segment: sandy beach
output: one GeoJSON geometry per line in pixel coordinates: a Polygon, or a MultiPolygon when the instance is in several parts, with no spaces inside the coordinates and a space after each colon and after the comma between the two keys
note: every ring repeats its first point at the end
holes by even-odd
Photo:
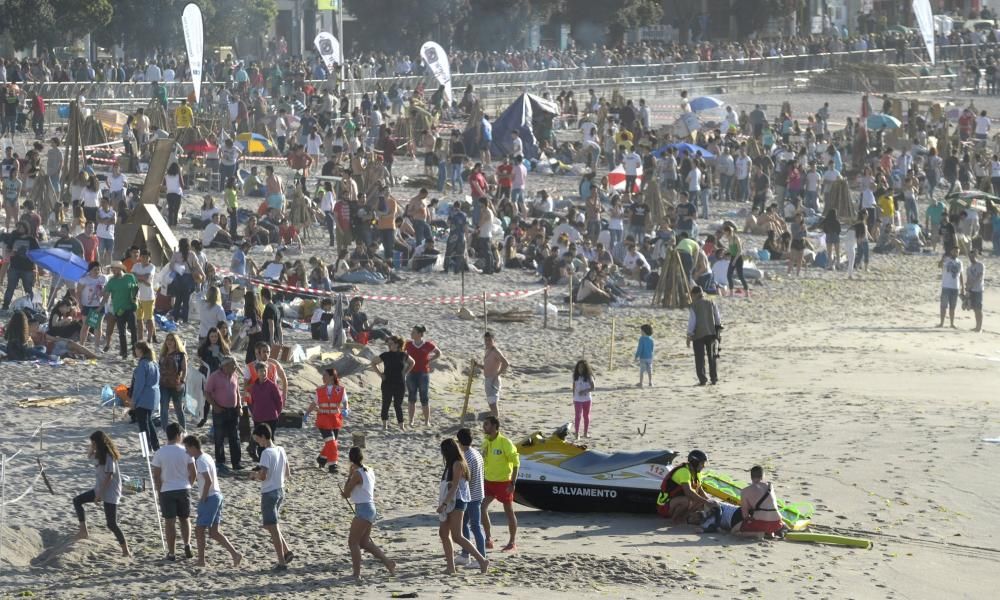
{"type": "MultiPolygon", "coordinates": [[[[321,438],[313,426],[277,433],[293,465],[281,525],[296,556],[287,573],[271,573],[273,550],[259,523],[259,483],[240,477],[221,478],[226,504],[222,528],[246,557],[238,571],[229,567],[225,550],[209,543],[209,569],[194,569],[191,561],[164,562],[150,494],[125,496],[118,516],[136,557],[122,560],[97,508],[88,508],[90,540],[72,541],[77,525],[70,500],[94,483],[85,439],[96,428],[106,430],[123,450],[122,470],[128,476],[145,476],[137,429],[98,404],[102,385],[127,383],[132,369],[109,353],[96,362],[66,360],[60,365],[0,362],[0,453],[18,455],[6,465],[6,501],[34,489],[6,507],[0,561],[0,596],[48,598],[318,598],[333,594],[372,599],[416,591],[420,598],[858,598],[990,598],[998,585],[1000,484],[990,479],[1000,457],[1000,445],[982,440],[1000,436],[994,387],[1000,385],[1000,330],[995,317],[1000,295],[992,285],[1000,262],[986,256],[985,331],[975,334],[971,311],[957,314],[957,329],[938,329],[939,256],[872,255],[871,270],[848,282],[844,273],[808,268],[799,279],[785,275],[785,263],[759,264],[767,277],[752,287],[753,299],[719,298],[724,329],[718,386],[697,387],[692,356],[683,339],[688,312],[651,307],[651,292],[632,284],[636,302],[592,316],[559,314],[544,330],[540,313],[528,322],[489,324],[512,366],[501,403],[502,430],[515,441],[535,431],[549,432],[573,418],[570,371],[584,357],[595,367],[597,381],[588,446],[602,451],[671,449],[683,455],[695,447],[708,453],[710,468],[745,479],[752,464],[763,464],[780,497],[816,504],[816,529],[870,538],[875,547],[866,550],[696,533],[692,526],[672,526],[656,516],[555,513],[519,507],[518,553],[493,552],[488,575],[471,568],[447,577],[434,511],[441,464],[438,443],[458,429],[467,364],[482,357],[483,320],[460,320],[457,305],[368,301],[365,310],[404,336],[414,324],[424,324],[444,355],[431,375],[431,426],[404,433],[381,431],[378,379],[371,371],[345,377],[352,413],[342,437],[342,466],[353,434],[365,434],[367,461],[378,475],[375,540],[399,566],[394,578],[366,555],[361,585],[352,582],[346,541],[351,512],[337,490],[343,478],[314,467],[321,438]],[[652,324],[657,347],[652,388],[636,388],[635,346],[643,323],[652,324]],[[19,400],[67,395],[76,401],[50,408],[20,408],[19,400]],[[36,477],[41,460],[54,494],[36,477]]],[[[360,290],[417,298],[460,295],[459,275],[403,273],[403,282],[360,290]]],[[[494,276],[466,275],[467,295],[542,288],[532,272],[506,270],[494,276]]],[[[315,362],[286,366],[292,383],[287,408],[304,410],[319,382],[315,362]]],[[[837,122],[856,112],[861,99],[852,95],[797,94],[789,97],[795,111],[814,110],[829,100],[837,122]]],[[[530,175],[527,188],[570,195],[578,178],[530,175]]],[[[496,299],[490,309],[537,308],[540,294],[524,299],[496,299]]],[[[783,96],[761,94],[730,99],[741,107],[757,101],[778,107],[783,96]]],[[[474,381],[471,405],[478,414],[487,411],[481,376],[474,381]]],[[[318,226],[302,258],[327,252],[318,226]]],[[[735,205],[716,203],[709,222],[718,224],[735,205]]],[[[307,333],[286,329],[286,340],[312,347],[307,333]]],[[[403,174],[419,173],[417,162],[401,157],[396,164],[403,174]]],[[[362,365],[385,347],[378,342],[355,357],[362,365]]],[[[494,511],[494,537],[506,537],[503,516],[494,511]]],[[[229,252],[210,250],[212,262],[228,266],[229,252]]],[[[975,99],[978,107],[1000,110],[1000,101],[975,99]]],[[[191,349],[197,324],[181,328],[191,349]]],[[[565,291],[552,289],[549,298],[561,308],[565,291]]],[[[399,186],[396,197],[407,200],[416,190],[399,186]]],[[[185,207],[193,212],[202,195],[191,194],[185,207]]],[[[749,236],[744,245],[759,248],[762,238],[749,236]]],[[[177,237],[195,235],[186,223],[177,237]]]]}

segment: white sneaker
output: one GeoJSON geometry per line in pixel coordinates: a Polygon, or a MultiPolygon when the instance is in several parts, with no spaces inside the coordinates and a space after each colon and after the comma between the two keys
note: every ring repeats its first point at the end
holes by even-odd
{"type": "Polygon", "coordinates": [[[456,565],[464,566],[468,566],[472,559],[468,556],[459,555],[454,561],[456,565]]]}

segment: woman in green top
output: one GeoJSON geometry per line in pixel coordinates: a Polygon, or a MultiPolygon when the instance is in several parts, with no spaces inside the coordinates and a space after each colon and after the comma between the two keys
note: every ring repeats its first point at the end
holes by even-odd
{"type": "Polygon", "coordinates": [[[738,276],[743,288],[745,296],[749,298],[749,288],[744,276],[744,263],[742,243],[733,225],[727,225],[725,230],[728,240],[728,252],[730,256],[730,260],[727,272],[727,277],[730,295],[735,295],[734,280],[734,273],[738,276]]]}
{"type": "Polygon", "coordinates": [[[229,231],[231,238],[235,241],[238,236],[238,193],[236,187],[236,178],[231,176],[226,179],[224,192],[224,199],[228,212],[228,219],[229,231]]]}

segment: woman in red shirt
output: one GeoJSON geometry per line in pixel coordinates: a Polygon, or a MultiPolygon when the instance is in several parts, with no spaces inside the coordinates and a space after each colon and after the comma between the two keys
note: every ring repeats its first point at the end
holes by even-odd
{"type": "Polygon", "coordinates": [[[434,343],[423,338],[427,328],[421,325],[415,325],[411,332],[411,340],[406,342],[404,350],[413,360],[413,366],[406,378],[406,384],[409,402],[409,424],[412,429],[417,399],[419,394],[425,426],[429,426],[429,399],[428,395],[430,364],[440,358],[441,353],[434,343]]]}

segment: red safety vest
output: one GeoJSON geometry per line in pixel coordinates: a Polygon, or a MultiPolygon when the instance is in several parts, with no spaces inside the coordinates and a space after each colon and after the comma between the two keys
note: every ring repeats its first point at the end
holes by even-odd
{"type": "Polygon", "coordinates": [[[317,398],[316,402],[317,406],[317,413],[316,426],[320,429],[341,429],[343,420],[341,413],[341,407],[344,397],[344,388],[340,386],[333,386],[332,390],[332,394],[328,394],[328,387],[324,385],[316,389],[317,398]]]}

